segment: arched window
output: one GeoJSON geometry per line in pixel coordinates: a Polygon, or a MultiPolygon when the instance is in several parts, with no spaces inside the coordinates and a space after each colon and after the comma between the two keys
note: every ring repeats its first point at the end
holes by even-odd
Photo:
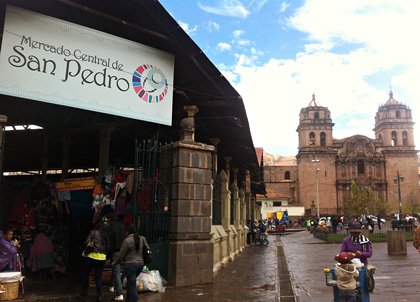
{"type": "Polygon", "coordinates": [[[408,146],[408,135],[407,131],[403,131],[402,135],[403,143],[404,146],[408,146]]]}
{"type": "Polygon", "coordinates": [[[396,146],[397,144],[397,133],[396,131],[392,131],[391,136],[391,144],[392,146],[396,146]]]}
{"type": "Polygon", "coordinates": [[[378,140],[382,141],[382,135],[380,134],[379,133],[378,140]]]}
{"type": "Polygon", "coordinates": [[[358,160],[357,163],[357,173],[358,175],[362,175],[365,174],[365,165],[363,160],[358,160]]]}
{"type": "Polygon", "coordinates": [[[326,136],[325,132],[321,132],[320,137],[320,145],[322,146],[326,146],[326,136]]]}
{"type": "Polygon", "coordinates": [[[319,112],[315,112],[314,117],[315,120],[318,120],[319,118],[319,112]]]}
{"type": "Polygon", "coordinates": [[[398,109],[396,112],[396,118],[401,118],[401,113],[398,109]]]}
{"type": "Polygon", "coordinates": [[[309,141],[310,145],[314,145],[315,143],[315,134],[314,132],[310,132],[309,137],[309,141]]]}
{"type": "Polygon", "coordinates": [[[290,171],[286,171],[284,177],[285,180],[290,180],[290,171]]]}

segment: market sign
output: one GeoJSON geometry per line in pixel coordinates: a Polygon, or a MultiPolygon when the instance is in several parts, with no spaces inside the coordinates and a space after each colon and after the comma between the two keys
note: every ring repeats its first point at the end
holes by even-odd
{"type": "Polygon", "coordinates": [[[8,5],[6,13],[0,58],[0,93],[49,103],[99,112],[168,125],[172,125],[172,109],[174,58],[172,54],[108,34],[68,22],[8,5]]]}
{"type": "Polygon", "coordinates": [[[93,178],[81,178],[79,179],[72,179],[60,181],[56,183],[56,191],[58,192],[67,191],[82,190],[86,190],[93,189],[95,185],[95,179],[93,178]]]}

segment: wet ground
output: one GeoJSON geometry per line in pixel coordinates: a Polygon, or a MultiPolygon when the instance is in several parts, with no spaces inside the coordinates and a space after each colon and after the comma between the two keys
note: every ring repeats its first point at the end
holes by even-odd
{"type": "MultiPolygon", "coordinates": [[[[141,293],[138,301],[151,302],[198,302],[202,301],[229,302],[243,301],[318,302],[333,301],[332,288],[325,286],[323,267],[333,267],[334,263],[333,259],[340,249],[340,244],[326,244],[322,241],[313,237],[308,231],[304,230],[281,237],[277,235],[269,235],[270,244],[266,247],[248,246],[228,264],[218,272],[212,284],[188,287],[174,288],[167,287],[165,293],[141,293]]],[[[375,275],[376,286],[374,292],[370,297],[370,302],[420,301],[420,256],[412,247],[411,242],[407,242],[407,256],[388,256],[387,243],[374,243],[374,254],[369,263],[377,267],[375,275]]],[[[20,294],[18,301],[79,301],[76,297],[79,287],[77,278],[69,278],[65,279],[60,277],[54,281],[35,282],[31,280],[24,281],[25,295],[20,294]]],[[[88,297],[84,301],[95,301],[94,289],[92,288],[88,297]]],[[[113,297],[111,293],[105,292],[104,301],[112,301],[113,297]]]]}
{"type": "MultiPolygon", "coordinates": [[[[319,302],[332,301],[332,288],[325,286],[325,280],[323,272],[323,267],[333,267],[334,263],[333,259],[340,249],[340,244],[324,244],[318,239],[313,238],[309,232],[306,231],[284,237],[283,243],[288,265],[290,270],[292,281],[298,301],[303,302],[319,302]]],[[[420,301],[420,255],[412,246],[412,242],[407,242],[407,256],[392,256],[388,255],[388,250],[387,243],[373,243],[373,255],[368,263],[377,267],[376,271],[374,275],[375,281],[375,287],[374,291],[370,296],[370,302],[420,301]]]]}

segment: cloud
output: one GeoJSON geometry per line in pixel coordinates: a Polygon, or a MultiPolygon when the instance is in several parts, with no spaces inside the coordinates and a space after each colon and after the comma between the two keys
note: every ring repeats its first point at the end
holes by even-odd
{"type": "Polygon", "coordinates": [[[290,3],[282,2],[280,8],[280,12],[283,13],[290,7],[290,3]]]}
{"type": "Polygon", "coordinates": [[[250,13],[248,9],[238,0],[220,0],[215,2],[217,3],[212,6],[203,4],[199,1],[198,4],[199,8],[209,13],[223,16],[241,18],[247,18],[250,13]]]}
{"type": "MultiPolygon", "coordinates": [[[[420,113],[420,91],[417,83],[420,76],[420,61],[418,55],[420,48],[412,39],[419,35],[420,21],[416,14],[420,5],[417,1],[369,1],[365,2],[329,0],[319,1],[308,0],[287,21],[287,30],[303,36],[301,40],[306,41],[303,50],[290,59],[271,58],[261,64],[256,64],[258,56],[247,51],[235,53],[236,65],[223,71],[234,80],[233,84],[244,99],[255,146],[261,146],[271,153],[285,155],[296,155],[298,144],[297,127],[301,108],[308,106],[313,92],[321,105],[329,108],[334,124],[334,138],[342,138],[358,134],[374,138],[375,115],[379,106],[388,100],[389,85],[392,83],[394,98],[413,109],[413,122],[420,113]]],[[[415,128],[415,142],[420,145],[420,128],[415,128]]],[[[237,31],[236,39],[243,36],[244,31],[237,31]]]]}
{"type": "Polygon", "coordinates": [[[197,31],[198,27],[199,26],[195,26],[191,28],[190,28],[189,24],[182,21],[178,21],[178,23],[183,30],[189,35],[191,36],[192,35],[197,31]]]}
{"type": "Polygon", "coordinates": [[[220,25],[216,22],[212,21],[209,21],[203,26],[211,33],[215,31],[218,31],[220,29],[220,25]]]}
{"type": "Polygon", "coordinates": [[[240,46],[247,46],[251,44],[252,43],[248,40],[242,39],[238,40],[235,42],[240,46]]]}
{"type": "Polygon", "coordinates": [[[252,10],[256,12],[260,11],[263,7],[268,1],[269,0],[253,0],[249,5],[250,8],[252,8],[252,10]]]}
{"type": "Polygon", "coordinates": [[[217,48],[218,50],[223,52],[224,51],[232,50],[230,49],[232,48],[230,44],[224,42],[220,42],[217,44],[217,48]]]}
{"type": "Polygon", "coordinates": [[[233,34],[234,38],[238,38],[245,33],[243,30],[235,30],[234,32],[233,30],[233,34]]]}

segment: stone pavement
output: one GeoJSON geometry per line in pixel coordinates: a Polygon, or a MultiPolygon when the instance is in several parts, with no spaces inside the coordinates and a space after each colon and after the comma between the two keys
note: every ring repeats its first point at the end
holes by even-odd
{"type": "MultiPolygon", "coordinates": [[[[311,302],[320,302],[333,301],[332,288],[325,286],[323,267],[333,267],[334,263],[333,257],[339,252],[340,244],[326,244],[322,241],[313,237],[307,230],[289,234],[284,237],[276,235],[269,235],[270,244],[266,247],[249,246],[232,261],[219,271],[212,284],[177,288],[166,288],[165,293],[141,293],[138,301],[151,302],[190,302],[210,301],[221,302],[250,301],[311,302]]],[[[370,302],[411,301],[420,301],[420,256],[411,245],[411,242],[407,242],[407,256],[388,256],[386,243],[377,243],[373,244],[374,254],[369,263],[377,267],[375,275],[376,286],[374,293],[370,297],[370,302]]],[[[20,295],[17,301],[77,301],[76,296],[79,289],[77,278],[42,282],[25,281],[25,296],[20,295]]],[[[94,289],[91,288],[89,297],[83,301],[95,301],[94,289]]],[[[105,292],[104,301],[112,301],[112,294],[105,292]]]]}
{"type": "MultiPolygon", "coordinates": [[[[341,244],[324,244],[321,240],[314,238],[308,231],[304,231],[283,237],[282,243],[285,252],[295,294],[298,302],[321,302],[332,301],[332,288],[325,286],[325,280],[323,272],[324,267],[334,267],[334,257],[338,252],[340,248],[341,244]]],[[[413,301],[411,302],[420,301],[420,255],[412,246],[412,242],[407,242],[407,256],[389,256],[388,253],[387,243],[373,243],[373,254],[368,263],[377,267],[376,271],[374,275],[375,281],[375,287],[374,291],[370,296],[370,302],[413,301]]]]}
{"type": "MultiPolygon", "coordinates": [[[[269,236],[269,246],[247,246],[239,255],[235,256],[234,261],[229,263],[217,273],[213,283],[209,284],[177,288],[167,288],[164,293],[152,292],[139,294],[139,301],[150,302],[183,302],[187,301],[191,302],[210,301],[218,302],[253,301],[274,301],[291,302],[295,301],[292,290],[290,279],[279,236],[269,236]]],[[[29,280],[24,281],[25,291],[25,296],[20,295],[19,299],[14,301],[80,301],[76,298],[79,288],[77,277],[64,280],[37,282],[29,280]]],[[[113,301],[113,294],[106,292],[108,287],[104,286],[104,301],[113,301]]],[[[90,288],[89,296],[84,301],[95,301],[94,288],[90,288]]]]}

